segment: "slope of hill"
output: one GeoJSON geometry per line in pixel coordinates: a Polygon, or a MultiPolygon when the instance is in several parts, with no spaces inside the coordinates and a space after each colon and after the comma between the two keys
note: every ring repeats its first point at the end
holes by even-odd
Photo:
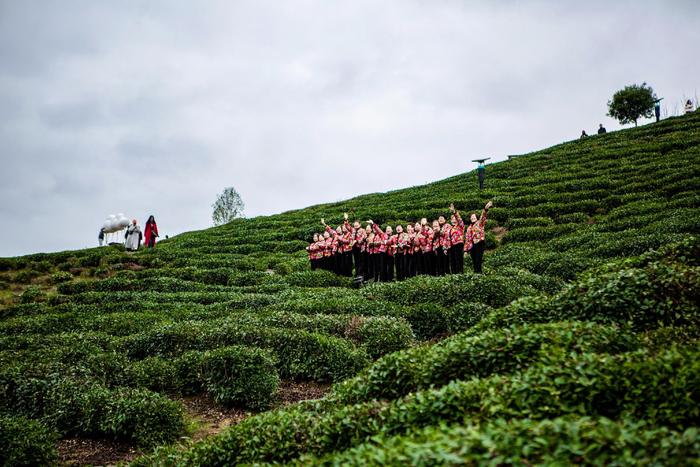
{"type": "Polygon", "coordinates": [[[116,440],[146,450],[171,443],[138,463],[221,465],[273,462],[345,464],[494,462],[633,463],[641,461],[667,463],[699,458],[698,424],[700,396],[698,357],[698,264],[700,220],[700,113],[655,124],[567,143],[489,166],[485,191],[479,193],[474,172],[426,185],[258,218],[238,220],[221,227],[183,234],[161,243],[156,250],[129,254],[113,247],[0,259],[0,438],[7,447],[4,462],[54,463],[56,439],[97,438],[116,440]],[[446,214],[451,201],[463,212],[479,209],[488,198],[495,202],[488,221],[486,274],[424,277],[354,289],[349,279],[309,269],[304,250],[321,217],[338,224],[345,210],[358,219],[393,224],[446,214]],[[182,438],[199,430],[181,401],[192,395],[204,395],[217,404],[261,413],[195,444],[182,438]],[[323,399],[280,407],[289,382],[335,383],[323,399]]]}

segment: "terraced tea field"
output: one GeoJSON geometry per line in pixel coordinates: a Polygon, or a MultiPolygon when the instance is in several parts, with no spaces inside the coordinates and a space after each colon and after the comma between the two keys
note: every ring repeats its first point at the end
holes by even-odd
{"type": "Polygon", "coordinates": [[[238,220],[224,226],[178,235],[150,250],[130,254],[113,247],[0,259],[0,446],[0,464],[49,464],[68,460],[87,461],[69,452],[67,441],[117,443],[132,454],[102,461],[130,460],[139,465],[218,465],[279,463],[344,465],[413,464],[687,464],[700,461],[700,349],[698,345],[700,310],[700,112],[655,124],[566,143],[489,166],[485,189],[479,193],[475,171],[421,186],[263,217],[238,220]],[[485,273],[416,278],[353,289],[351,279],[309,268],[305,249],[321,218],[336,226],[346,211],[358,219],[372,219],[383,226],[446,215],[452,201],[463,214],[480,209],[489,198],[494,202],[487,225],[485,273]],[[214,429],[190,401],[207,401],[208,408],[237,414],[230,427],[214,429]]]}

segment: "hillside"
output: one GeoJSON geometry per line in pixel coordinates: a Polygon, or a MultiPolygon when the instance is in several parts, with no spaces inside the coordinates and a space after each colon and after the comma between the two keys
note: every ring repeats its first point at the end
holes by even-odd
{"type": "Polygon", "coordinates": [[[485,191],[478,191],[475,171],[421,186],[263,217],[237,220],[224,226],[180,235],[133,255],[113,247],[0,259],[0,439],[5,446],[0,463],[48,464],[62,461],[95,462],[93,458],[77,456],[71,446],[87,442],[118,451],[97,461],[131,460],[145,452],[136,464],[223,465],[276,462],[308,464],[562,463],[681,464],[699,460],[700,372],[698,353],[700,286],[700,112],[655,124],[566,143],[488,166],[485,191]],[[337,226],[346,210],[355,218],[393,225],[447,214],[451,201],[465,214],[480,209],[488,198],[494,202],[487,225],[485,273],[430,277],[352,288],[352,280],[323,271],[310,271],[304,249],[323,218],[337,226]],[[233,416],[232,426],[221,431],[195,406],[202,403],[233,416]]]}

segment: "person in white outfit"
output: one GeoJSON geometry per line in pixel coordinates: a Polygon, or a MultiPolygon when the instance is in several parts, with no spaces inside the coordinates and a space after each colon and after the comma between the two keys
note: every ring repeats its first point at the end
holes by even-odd
{"type": "Polygon", "coordinates": [[[692,101],[689,99],[688,99],[685,105],[685,113],[690,113],[694,111],[694,107],[692,101]]]}
{"type": "Polygon", "coordinates": [[[135,251],[139,248],[142,238],[142,233],[139,227],[138,227],[136,219],[133,219],[131,225],[127,228],[125,236],[125,249],[128,251],[135,251]]]}

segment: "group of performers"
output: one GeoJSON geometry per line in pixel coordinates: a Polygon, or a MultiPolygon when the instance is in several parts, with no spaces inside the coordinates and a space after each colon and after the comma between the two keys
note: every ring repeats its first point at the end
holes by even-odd
{"type": "Polygon", "coordinates": [[[307,248],[312,269],[325,269],[346,276],[360,276],[365,280],[384,281],[400,280],[422,274],[431,275],[441,275],[463,272],[465,251],[470,254],[475,272],[481,274],[483,259],[487,213],[493,203],[488,201],[479,218],[474,212],[470,216],[470,224],[466,226],[454,205],[450,205],[451,216],[449,224],[443,215],[430,223],[424,218],[415,224],[397,225],[395,232],[390,225],[384,231],[370,219],[363,228],[358,220],[350,224],[346,212],[343,224],[334,230],[321,219],[325,232],[314,234],[313,241],[307,248]]]}

